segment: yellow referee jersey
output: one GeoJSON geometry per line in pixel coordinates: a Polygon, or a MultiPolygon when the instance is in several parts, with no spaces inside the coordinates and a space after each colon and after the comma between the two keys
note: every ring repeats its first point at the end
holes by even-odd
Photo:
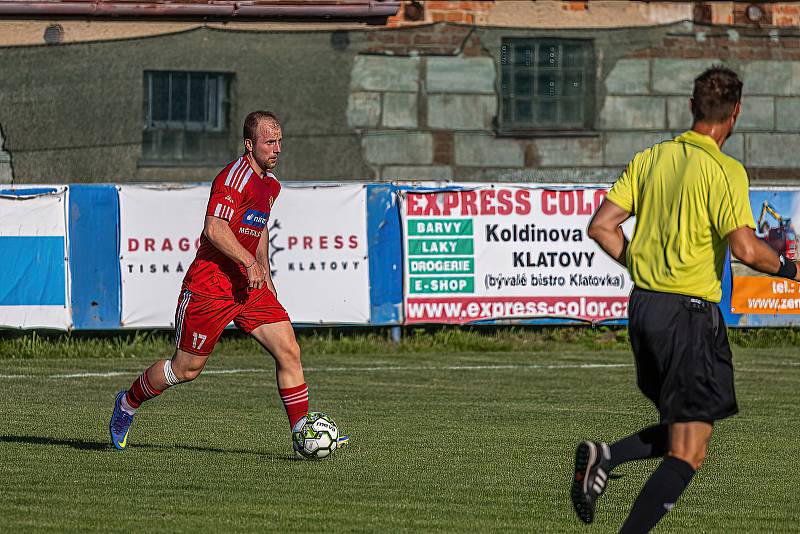
{"type": "Polygon", "coordinates": [[[635,230],[627,249],[626,263],[634,283],[642,289],[694,296],[716,302],[721,300],[721,283],[727,246],[726,236],[735,229],[746,226],[756,229],[749,201],[749,184],[745,169],[738,161],[722,153],[712,137],[690,130],[670,141],[663,142],[636,154],[609,192],[607,199],[636,216],[635,230]]]}

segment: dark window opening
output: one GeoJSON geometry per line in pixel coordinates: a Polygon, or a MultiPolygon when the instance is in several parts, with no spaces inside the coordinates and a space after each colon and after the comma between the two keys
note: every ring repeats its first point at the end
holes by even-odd
{"type": "Polygon", "coordinates": [[[501,94],[499,131],[511,133],[518,132],[584,131],[592,129],[594,114],[594,53],[591,41],[580,40],[507,38],[502,40],[501,51],[501,94]]]}
{"type": "Polygon", "coordinates": [[[144,71],[145,118],[142,147],[142,164],[213,165],[227,162],[233,155],[229,125],[230,107],[229,95],[232,75],[223,73],[174,71],[144,71]]]}

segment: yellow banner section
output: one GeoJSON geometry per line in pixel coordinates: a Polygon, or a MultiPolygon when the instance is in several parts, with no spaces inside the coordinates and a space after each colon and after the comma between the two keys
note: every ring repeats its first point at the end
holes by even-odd
{"type": "Polygon", "coordinates": [[[800,283],[779,278],[764,276],[733,276],[733,288],[731,304],[731,312],[738,314],[800,314],[800,283]]]}

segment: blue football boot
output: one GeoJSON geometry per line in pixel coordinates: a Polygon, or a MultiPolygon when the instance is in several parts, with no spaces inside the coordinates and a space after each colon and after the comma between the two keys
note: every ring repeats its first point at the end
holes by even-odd
{"type": "Polygon", "coordinates": [[[134,417],[123,410],[120,404],[122,396],[126,394],[126,390],[122,390],[117,395],[109,427],[111,437],[114,447],[118,450],[123,450],[127,447],[128,433],[134,417]]]}

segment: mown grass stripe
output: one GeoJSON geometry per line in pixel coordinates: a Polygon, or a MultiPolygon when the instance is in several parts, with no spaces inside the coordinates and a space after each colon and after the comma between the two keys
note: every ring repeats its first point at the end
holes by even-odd
{"type": "MultiPolygon", "coordinates": [[[[305,367],[304,372],[351,372],[404,371],[497,370],[528,369],[575,369],[616,368],[631,367],[633,364],[610,364],[587,363],[583,364],[544,364],[486,365],[425,366],[385,366],[363,367],[305,367]]],[[[36,378],[59,379],[84,378],[100,378],[139,374],[141,370],[131,371],[92,372],[82,372],[47,375],[17,374],[12,375],[6,374],[0,375],[0,379],[15,379],[36,378]]],[[[266,369],[251,368],[249,369],[215,369],[203,371],[203,375],[248,374],[257,373],[274,372],[274,369],[266,369]]]]}

